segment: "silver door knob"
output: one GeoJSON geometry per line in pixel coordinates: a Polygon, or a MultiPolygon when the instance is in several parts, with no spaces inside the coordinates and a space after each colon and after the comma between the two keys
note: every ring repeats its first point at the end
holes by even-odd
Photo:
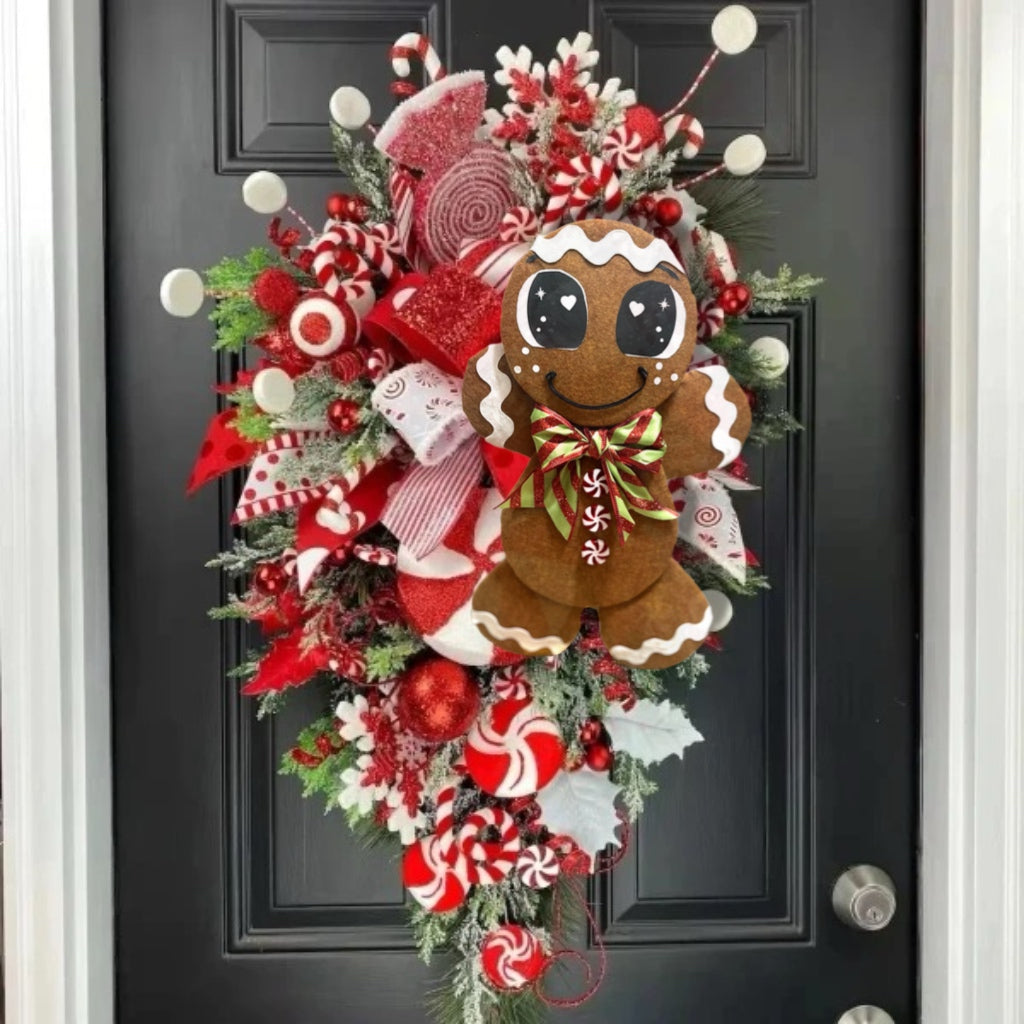
{"type": "MultiPolygon", "coordinates": [[[[835,883],[832,895],[833,907],[838,917],[849,926],[858,930],[875,931],[883,929],[892,921],[896,911],[896,894],[894,882],[882,869],[871,865],[857,865],[844,872],[835,883]]],[[[886,1020],[884,1015],[878,1022],[886,1020]]]]}
{"type": "Polygon", "coordinates": [[[885,1011],[877,1007],[869,1005],[862,1005],[846,1011],[836,1024],[895,1024],[893,1018],[885,1011]]]}

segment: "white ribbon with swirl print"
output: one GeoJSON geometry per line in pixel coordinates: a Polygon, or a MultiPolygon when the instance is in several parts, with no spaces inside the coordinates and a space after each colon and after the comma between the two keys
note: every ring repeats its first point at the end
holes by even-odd
{"type": "Polygon", "coordinates": [[[690,476],[672,481],[672,494],[675,506],[679,512],[678,533],[680,539],[698,550],[721,567],[740,583],[745,583],[747,574],[746,553],[739,521],[730,496],[730,490],[755,490],[759,488],[724,471],[714,470],[704,475],[690,476]]]}
{"type": "Polygon", "coordinates": [[[418,362],[403,367],[387,375],[376,385],[372,398],[373,406],[403,438],[417,460],[391,491],[381,521],[416,558],[423,558],[439,545],[458,517],[480,479],[484,464],[476,433],[462,409],[460,379],[426,362],[418,362]]]}

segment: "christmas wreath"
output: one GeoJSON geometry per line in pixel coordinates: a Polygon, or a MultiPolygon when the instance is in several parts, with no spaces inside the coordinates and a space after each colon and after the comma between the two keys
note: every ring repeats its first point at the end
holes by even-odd
{"type": "MultiPolygon", "coordinates": [[[[698,652],[661,673],[611,656],[594,610],[584,610],[576,638],[529,658],[514,642],[506,650],[473,610],[475,589],[502,562],[501,505],[522,500],[527,457],[480,438],[461,402],[462,379],[470,362],[499,342],[505,286],[540,236],[595,217],[646,230],[693,291],[697,341],[688,369],[722,367],[740,385],[750,407],[750,440],[778,440],[797,425],[766,401],[789,363],[785,343],[770,336],[748,343],[737,330],[747,315],[805,300],[817,281],[782,268],[775,278],[739,271],[737,253],[758,235],[761,213],[754,175],[766,157],[760,138],[745,134],[727,146],[722,164],[680,181],[681,168],[702,149],[703,128],[685,108],[717,58],[748,49],[758,28],[750,10],[731,5],[713,19],[713,53],[678,104],[659,115],[616,80],[592,81],[598,57],[586,32],[560,42],[546,67],[525,48],[500,48],[494,81],[507,91],[508,103],[488,110],[483,72],[447,73],[424,36],[406,34],[390,49],[398,106],[378,128],[363,93],[345,85],[331,97],[332,134],[339,165],[357,192],[328,196],[324,228],[313,229],[289,206],[286,183],[268,170],[249,175],[242,189],[246,205],[269,219],[268,245],[218,263],[204,277],[184,267],[165,276],[160,297],[168,313],[190,317],[211,297],[217,348],[240,356],[201,446],[187,489],[239,470],[234,544],[211,562],[233,578],[232,597],[212,615],[257,623],[265,641],[235,672],[264,715],[278,711],[294,686],[322,690],[324,714],[302,731],[280,768],[344,814],[354,831],[398,846],[419,952],[426,962],[443,945],[458,957],[436,1002],[439,1019],[466,1022],[532,1020],[547,1005],[577,1005],[596,990],[606,967],[596,922],[597,966],[565,944],[566,920],[574,908],[587,914],[586,878],[613,866],[654,784],[650,767],[702,739],[684,711],[685,696],[705,672],[733,613],[730,595],[754,595],[767,581],[743,539],[732,496],[754,488],[737,442],[720,466],[670,481],[671,505],[653,512],[642,469],[623,478],[622,508],[548,509],[559,528],[603,530],[614,516],[623,535],[633,526],[630,510],[673,520],[674,559],[699,586],[706,618],[698,652]],[[577,994],[551,995],[549,968],[567,960],[582,967],[577,994]],[[418,88],[410,81],[411,61],[421,62],[428,85],[418,88]]],[[[649,416],[631,421],[619,442],[605,430],[582,435],[581,445],[627,446],[652,427],[649,416]]],[[[547,417],[535,430],[553,445],[576,429],[547,417]]],[[[601,494],[601,481],[579,472],[573,486],[601,494]]]]}

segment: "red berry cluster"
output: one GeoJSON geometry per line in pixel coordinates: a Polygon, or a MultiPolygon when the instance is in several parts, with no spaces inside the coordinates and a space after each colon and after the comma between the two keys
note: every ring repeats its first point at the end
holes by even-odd
{"type": "Polygon", "coordinates": [[[580,741],[584,748],[584,758],[588,767],[596,771],[609,771],[614,761],[609,737],[599,718],[590,718],[582,726],[580,732],[580,741]]]}

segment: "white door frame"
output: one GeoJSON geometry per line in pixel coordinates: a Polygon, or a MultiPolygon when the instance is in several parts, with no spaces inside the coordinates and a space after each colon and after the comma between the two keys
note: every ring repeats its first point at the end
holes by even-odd
{"type": "MultiPolygon", "coordinates": [[[[0,673],[2,677],[6,1019],[11,1024],[113,1024],[114,991],[103,332],[100,0],[1,0],[0,5],[0,221],[5,247],[0,252],[0,673]]],[[[1021,1024],[1024,1012],[1024,365],[1024,4],[1019,0],[927,0],[925,102],[923,747],[921,917],[924,1024],[1021,1024]]]]}

